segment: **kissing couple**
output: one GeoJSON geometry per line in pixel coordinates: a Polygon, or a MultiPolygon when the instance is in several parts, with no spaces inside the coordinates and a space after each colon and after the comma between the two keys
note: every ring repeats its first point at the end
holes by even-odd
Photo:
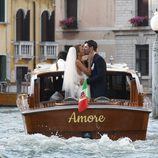
{"type": "Polygon", "coordinates": [[[89,41],[85,41],[84,45],[80,44],[69,48],[69,49],[66,60],[66,67],[64,72],[63,89],[65,92],[65,98],[71,97],[74,98],[79,99],[80,95],[81,95],[82,87],[84,80],[87,80],[88,87],[90,88],[90,95],[92,99],[94,99],[101,96],[105,96],[105,98],[107,93],[106,90],[106,63],[104,59],[97,53],[97,47],[98,49],[97,43],[93,40],[87,40],[89,41]]]}

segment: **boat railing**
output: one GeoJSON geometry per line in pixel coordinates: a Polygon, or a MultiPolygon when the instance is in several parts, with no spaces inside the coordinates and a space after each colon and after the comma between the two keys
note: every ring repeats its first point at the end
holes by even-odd
{"type": "MultiPolygon", "coordinates": [[[[62,106],[67,105],[65,106],[72,105],[78,105],[78,100],[77,100],[73,98],[68,98],[68,99],[61,101],[43,101],[38,104],[38,108],[37,106],[31,107],[29,107],[30,109],[43,108],[57,106],[62,106]]],[[[92,101],[92,99],[88,104],[90,105],[88,106],[93,105],[112,105],[127,106],[131,106],[131,102],[129,100],[119,99],[107,99],[109,100],[105,99],[107,100],[97,100],[93,101],[95,100],[92,101]]],[[[133,102],[133,106],[135,105],[133,102]]]]}
{"type": "MultiPolygon", "coordinates": [[[[34,100],[34,96],[29,96],[28,99],[29,110],[30,109],[43,108],[56,106],[73,105],[78,105],[78,100],[77,100],[73,98],[68,98],[61,100],[56,100],[40,101],[38,99],[38,102],[34,100]]],[[[89,103],[87,104],[92,105],[111,105],[128,106],[134,106],[132,107],[144,106],[140,103],[138,103],[138,100],[141,100],[142,103],[143,101],[143,96],[141,95],[138,97],[142,98],[142,99],[134,100],[133,101],[128,99],[111,99],[104,97],[100,97],[96,99],[91,99],[89,103]]],[[[21,100],[22,100],[27,97],[24,97],[25,96],[21,95],[21,100]]],[[[23,105],[25,105],[24,103],[23,105]]]]}

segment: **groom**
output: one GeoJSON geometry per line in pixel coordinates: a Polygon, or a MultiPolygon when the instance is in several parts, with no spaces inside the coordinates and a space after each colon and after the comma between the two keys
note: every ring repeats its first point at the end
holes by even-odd
{"type": "Polygon", "coordinates": [[[92,60],[91,65],[91,75],[87,80],[87,82],[90,86],[91,98],[95,99],[96,98],[102,96],[107,96],[106,75],[106,63],[104,59],[97,53],[97,43],[93,40],[88,40],[90,41],[86,41],[84,45],[84,49],[86,50],[89,56],[92,60]]]}

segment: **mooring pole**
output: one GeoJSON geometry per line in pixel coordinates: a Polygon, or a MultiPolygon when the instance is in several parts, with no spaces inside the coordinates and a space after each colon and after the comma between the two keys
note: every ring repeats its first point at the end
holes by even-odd
{"type": "Polygon", "coordinates": [[[152,61],[153,59],[152,64],[152,103],[153,109],[152,113],[154,118],[158,118],[158,34],[156,34],[156,40],[153,45],[152,54],[152,61]]]}
{"type": "Polygon", "coordinates": [[[153,109],[152,112],[153,118],[158,118],[158,13],[156,9],[156,13],[155,11],[154,15],[151,20],[151,26],[152,30],[156,32],[156,39],[153,45],[152,54],[152,105],[153,109]]]}

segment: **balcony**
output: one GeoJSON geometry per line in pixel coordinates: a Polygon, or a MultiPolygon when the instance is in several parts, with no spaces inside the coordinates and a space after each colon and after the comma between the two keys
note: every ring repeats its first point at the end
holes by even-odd
{"type": "Polygon", "coordinates": [[[14,43],[15,47],[15,58],[16,60],[27,59],[32,59],[33,57],[33,42],[27,41],[19,41],[14,43]]]}
{"type": "Polygon", "coordinates": [[[41,50],[41,60],[43,61],[49,59],[57,59],[58,51],[58,44],[54,42],[41,42],[40,46],[41,50]]]}

